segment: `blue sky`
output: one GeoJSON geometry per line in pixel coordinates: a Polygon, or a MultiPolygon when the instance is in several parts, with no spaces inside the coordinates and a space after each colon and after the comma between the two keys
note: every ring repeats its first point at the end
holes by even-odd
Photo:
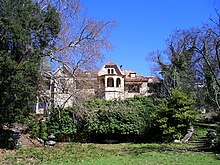
{"type": "Polygon", "coordinates": [[[119,65],[123,65],[123,68],[132,70],[145,76],[153,75],[151,68],[152,67],[150,62],[145,60],[149,52],[156,50],[164,50],[166,47],[165,41],[175,29],[187,29],[193,27],[200,27],[209,20],[210,17],[216,17],[215,8],[220,9],[220,0],[82,0],[83,5],[87,10],[89,15],[98,19],[108,20],[112,19],[118,21],[118,26],[114,28],[111,34],[110,41],[113,46],[113,51],[105,53],[106,58],[104,62],[112,61],[119,65]]]}

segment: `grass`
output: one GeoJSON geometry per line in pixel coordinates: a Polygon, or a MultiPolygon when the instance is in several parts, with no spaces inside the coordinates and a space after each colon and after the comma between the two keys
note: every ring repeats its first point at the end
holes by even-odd
{"type": "Polygon", "coordinates": [[[188,151],[192,146],[185,144],[132,144],[128,143],[118,144],[101,145],[93,144],[77,144],[71,143],[63,146],[39,148],[22,148],[18,149],[16,153],[12,155],[8,155],[3,158],[2,164],[14,164],[18,165],[23,164],[39,164],[58,165],[56,164],[69,165],[75,164],[82,165],[112,165],[131,165],[135,164],[136,165],[140,164],[153,165],[159,164],[168,165],[182,165],[180,164],[189,165],[198,165],[202,164],[211,165],[220,164],[220,160],[216,159],[218,155],[210,152],[196,152],[188,151]]]}

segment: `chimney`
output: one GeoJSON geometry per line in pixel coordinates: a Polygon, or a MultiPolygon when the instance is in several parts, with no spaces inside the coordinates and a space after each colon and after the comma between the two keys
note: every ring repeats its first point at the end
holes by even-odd
{"type": "Polygon", "coordinates": [[[121,64],[120,67],[121,72],[123,69],[121,64]]]}

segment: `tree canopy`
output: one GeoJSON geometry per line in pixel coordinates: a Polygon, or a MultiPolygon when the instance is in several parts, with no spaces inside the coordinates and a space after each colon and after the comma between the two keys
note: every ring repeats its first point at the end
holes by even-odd
{"type": "Polygon", "coordinates": [[[220,17],[217,11],[217,18],[211,18],[209,23],[205,24],[202,28],[194,28],[183,30],[178,30],[174,32],[168,40],[167,45],[167,50],[162,53],[164,54],[158,54],[158,63],[161,69],[161,73],[163,78],[163,84],[167,95],[171,93],[169,92],[174,88],[180,88],[186,92],[191,94],[192,90],[197,98],[197,105],[204,106],[208,109],[213,109],[217,112],[219,112],[220,106],[219,92],[220,86],[219,78],[220,62],[220,58],[219,54],[220,50],[220,35],[219,37],[220,24],[219,23],[220,17]],[[163,55],[168,57],[170,63],[166,63],[166,61],[162,60],[163,55]]]}
{"type": "Polygon", "coordinates": [[[45,56],[45,52],[54,47],[55,42],[54,41],[60,30],[60,22],[59,15],[55,8],[49,5],[42,9],[39,4],[29,0],[20,0],[16,1],[12,0],[1,0],[0,3],[0,123],[11,123],[22,119],[29,112],[33,111],[36,100],[40,71],[40,66],[41,58],[45,56]]]}

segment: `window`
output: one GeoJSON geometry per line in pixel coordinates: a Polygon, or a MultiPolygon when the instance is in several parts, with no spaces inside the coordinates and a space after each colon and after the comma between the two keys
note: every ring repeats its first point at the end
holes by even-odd
{"type": "Polygon", "coordinates": [[[114,87],[114,79],[110,77],[110,78],[107,79],[107,87],[114,87]]]}
{"type": "Polygon", "coordinates": [[[114,69],[109,69],[107,70],[108,74],[114,74],[114,69]]]}
{"type": "Polygon", "coordinates": [[[44,99],[40,98],[38,104],[38,108],[41,109],[46,109],[46,101],[45,103],[44,99]]]}
{"type": "Polygon", "coordinates": [[[130,77],[133,78],[137,77],[136,76],[136,73],[130,73],[130,77]]]}
{"type": "Polygon", "coordinates": [[[50,86],[51,86],[49,79],[48,81],[44,81],[43,84],[43,89],[46,90],[50,90],[50,86]]]}
{"type": "Polygon", "coordinates": [[[44,84],[46,84],[46,89],[49,90],[50,90],[50,85],[51,85],[49,81],[48,81],[44,84]]]}
{"type": "Polygon", "coordinates": [[[140,86],[138,85],[129,85],[128,90],[129,93],[139,93],[140,91],[140,86]]]}
{"type": "Polygon", "coordinates": [[[62,91],[62,93],[67,93],[68,91],[67,84],[67,80],[62,78],[61,80],[60,78],[60,84],[62,91]]]}
{"type": "Polygon", "coordinates": [[[149,88],[148,92],[151,93],[155,93],[156,89],[158,89],[160,87],[158,86],[157,85],[152,83],[148,83],[148,88],[149,88]]]}
{"type": "Polygon", "coordinates": [[[91,73],[87,72],[84,74],[88,76],[87,77],[91,78],[90,77],[92,76],[91,73]]]}
{"type": "Polygon", "coordinates": [[[100,81],[100,87],[103,88],[105,87],[105,81],[106,80],[102,79],[100,81]]]}
{"type": "Polygon", "coordinates": [[[121,79],[119,78],[117,78],[116,83],[116,87],[121,87],[121,79]]]}
{"type": "Polygon", "coordinates": [[[38,108],[41,109],[46,109],[46,103],[42,102],[39,102],[38,104],[38,108]]]}
{"type": "Polygon", "coordinates": [[[114,74],[114,69],[111,69],[111,74],[114,74]]]}

